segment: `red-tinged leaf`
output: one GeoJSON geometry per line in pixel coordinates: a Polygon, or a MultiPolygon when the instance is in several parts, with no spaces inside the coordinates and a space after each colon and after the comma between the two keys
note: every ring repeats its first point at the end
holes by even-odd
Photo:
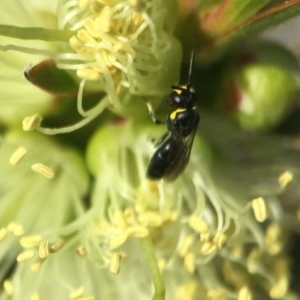
{"type": "Polygon", "coordinates": [[[78,85],[75,81],[67,72],[63,70],[58,68],[53,60],[49,59],[50,60],[45,60],[34,66],[25,70],[24,74],[27,80],[31,82],[32,84],[49,93],[57,96],[68,95],[76,95],[78,91],[78,85]]]}
{"type": "Polygon", "coordinates": [[[267,4],[271,1],[269,0],[224,0],[218,5],[213,7],[212,6],[210,10],[206,10],[205,14],[201,14],[200,21],[200,28],[206,35],[211,37],[215,37],[227,31],[234,26],[244,21],[256,13],[267,4]]]}
{"type": "Polygon", "coordinates": [[[216,56],[229,46],[243,39],[249,40],[254,37],[254,35],[273,26],[277,25],[287,20],[300,14],[300,0],[291,0],[289,1],[285,1],[276,5],[270,7],[256,14],[244,21],[231,28],[226,32],[224,32],[218,36],[215,37],[204,46],[201,47],[197,53],[198,59],[206,61],[211,59],[212,57],[216,56]]]}

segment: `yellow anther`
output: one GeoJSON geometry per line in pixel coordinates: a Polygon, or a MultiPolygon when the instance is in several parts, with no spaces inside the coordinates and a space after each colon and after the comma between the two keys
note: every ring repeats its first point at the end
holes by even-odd
{"type": "Polygon", "coordinates": [[[155,212],[147,211],[149,212],[142,213],[139,215],[139,219],[140,223],[145,224],[147,224],[147,226],[153,226],[157,227],[161,225],[163,223],[163,219],[161,215],[159,213],[155,212]]]}
{"type": "Polygon", "coordinates": [[[196,295],[198,285],[197,284],[195,281],[190,281],[179,285],[177,288],[176,293],[177,299],[188,300],[196,299],[198,295],[198,294],[196,295]]]}
{"type": "Polygon", "coordinates": [[[194,240],[194,237],[192,235],[189,235],[185,236],[183,240],[180,243],[178,248],[178,252],[180,257],[184,257],[187,253],[194,240]]]}
{"type": "Polygon", "coordinates": [[[122,245],[123,244],[124,244],[128,237],[128,235],[124,233],[112,238],[109,245],[110,249],[114,249],[122,245]]]}
{"type": "Polygon", "coordinates": [[[293,178],[294,177],[292,172],[290,171],[286,171],[280,175],[278,179],[278,182],[281,188],[285,188],[286,187],[292,182],[293,178]]]}
{"type": "Polygon", "coordinates": [[[283,245],[282,242],[282,231],[281,227],[277,224],[275,223],[271,223],[267,228],[265,236],[265,240],[266,248],[269,254],[275,255],[279,253],[282,249],[283,245]]]}
{"type": "Polygon", "coordinates": [[[127,256],[123,253],[113,253],[110,262],[110,272],[115,275],[119,273],[120,267],[120,265],[121,261],[127,256]]]}
{"type": "Polygon", "coordinates": [[[12,223],[9,223],[7,227],[7,231],[11,233],[16,236],[20,236],[24,234],[24,230],[22,225],[14,222],[10,222],[12,223]]]}
{"type": "Polygon", "coordinates": [[[35,253],[33,250],[29,249],[30,250],[26,250],[22,252],[18,255],[16,259],[17,261],[17,262],[21,263],[26,261],[34,257],[35,253]]]}
{"type": "Polygon", "coordinates": [[[280,277],[275,284],[271,289],[269,292],[271,299],[282,299],[285,295],[287,291],[289,283],[287,277],[280,277]]]}
{"type": "Polygon", "coordinates": [[[14,289],[13,284],[11,280],[4,280],[3,285],[4,291],[5,291],[7,295],[12,296],[14,291],[14,289]]]}
{"type": "Polygon", "coordinates": [[[204,232],[206,233],[201,233],[200,236],[200,241],[203,242],[208,242],[211,238],[210,233],[208,232],[204,232]]]}
{"type": "Polygon", "coordinates": [[[41,163],[36,163],[31,166],[31,169],[35,172],[42,175],[43,176],[49,179],[53,179],[55,177],[55,173],[53,169],[41,163]]]}
{"type": "Polygon", "coordinates": [[[226,245],[227,239],[227,235],[225,233],[221,232],[217,232],[213,238],[213,243],[215,243],[215,245],[216,245],[218,249],[222,249],[226,245]]]}
{"type": "Polygon", "coordinates": [[[135,214],[134,210],[130,208],[126,208],[124,212],[123,213],[124,218],[125,218],[127,223],[129,224],[133,224],[135,221],[135,214]]]}
{"type": "Polygon", "coordinates": [[[17,149],[10,157],[9,160],[9,164],[11,164],[13,166],[17,165],[27,153],[27,149],[24,147],[22,146],[18,148],[17,149]]]}
{"type": "Polygon", "coordinates": [[[195,254],[192,252],[188,252],[184,258],[184,266],[188,273],[193,274],[195,270],[195,254]]]}
{"type": "Polygon", "coordinates": [[[254,214],[256,220],[261,223],[265,221],[267,219],[268,215],[267,207],[266,204],[265,200],[261,197],[259,197],[252,200],[252,207],[254,214]]]}
{"type": "Polygon", "coordinates": [[[87,50],[84,48],[83,44],[76,36],[72,36],[69,40],[70,45],[72,48],[77,50],[77,52],[81,53],[87,50]]]}
{"type": "Polygon", "coordinates": [[[108,6],[112,6],[116,3],[113,3],[116,1],[108,0],[97,0],[98,2],[106,6],[106,5],[108,6]]]}
{"type": "Polygon", "coordinates": [[[238,300],[251,300],[253,299],[252,294],[248,286],[244,286],[239,290],[238,295],[238,300]]]}
{"type": "Polygon", "coordinates": [[[60,240],[58,240],[55,242],[50,244],[49,248],[49,252],[52,253],[54,253],[58,251],[63,247],[64,241],[59,239],[60,240]]]}
{"type": "Polygon", "coordinates": [[[268,238],[269,239],[273,240],[277,240],[281,237],[282,233],[282,230],[280,226],[276,223],[272,223],[267,227],[266,234],[268,238]]]}
{"type": "Polygon", "coordinates": [[[178,212],[174,211],[169,211],[165,214],[164,218],[166,221],[173,222],[177,220],[178,220],[178,212]]]}
{"type": "Polygon", "coordinates": [[[189,226],[198,233],[205,233],[209,231],[209,228],[207,223],[199,218],[199,217],[195,215],[191,215],[188,221],[189,226]]]}
{"type": "Polygon", "coordinates": [[[138,226],[133,226],[126,229],[126,232],[128,236],[131,236],[139,238],[144,238],[148,236],[149,234],[149,229],[143,226],[140,226],[136,225],[138,226]]]}
{"type": "Polygon", "coordinates": [[[207,294],[207,298],[210,300],[227,300],[228,298],[228,296],[226,290],[220,289],[212,289],[208,290],[207,294]]]}
{"type": "Polygon", "coordinates": [[[42,259],[44,259],[49,255],[50,251],[49,253],[50,242],[48,240],[44,240],[40,242],[39,247],[39,251],[38,249],[39,257],[42,259]]]}
{"type": "Polygon", "coordinates": [[[36,114],[35,114],[31,116],[29,116],[24,118],[22,123],[22,127],[24,131],[30,131],[34,130],[39,127],[42,121],[42,117],[40,115],[36,114]]]}
{"type": "Polygon", "coordinates": [[[101,11],[98,17],[96,18],[95,23],[97,24],[97,28],[98,30],[102,30],[104,32],[109,32],[111,27],[111,24],[112,10],[109,6],[105,6],[101,11]]]}
{"type": "Polygon", "coordinates": [[[140,0],[128,0],[128,4],[132,7],[134,7],[144,4],[144,1],[140,0]]]}
{"type": "Polygon", "coordinates": [[[158,260],[158,266],[161,273],[165,270],[166,266],[167,263],[165,259],[162,258],[158,260]]]}
{"type": "Polygon", "coordinates": [[[114,223],[119,229],[124,230],[128,227],[128,225],[125,219],[124,215],[122,211],[119,210],[114,213],[114,218],[113,216],[114,223]]]}
{"type": "Polygon", "coordinates": [[[260,252],[258,248],[254,248],[249,254],[247,257],[247,261],[246,262],[248,271],[251,273],[255,273],[259,267],[260,263],[259,259],[260,257],[260,252]]]}
{"type": "Polygon", "coordinates": [[[82,286],[77,289],[73,291],[69,294],[69,298],[73,300],[73,299],[77,299],[76,300],[81,297],[83,296],[85,290],[84,286],[82,286]]]}
{"type": "Polygon", "coordinates": [[[206,242],[200,247],[200,251],[205,255],[208,255],[215,251],[216,249],[216,245],[214,243],[210,242],[206,242]]]}
{"type": "Polygon", "coordinates": [[[38,260],[34,262],[31,266],[31,271],[34,272],[38,272],[40,269],[42,265],[45,260],[46,259],[38,259],[38,260]]]}
{"type": "Polygon", "coordinates": [[[4,240],[7,236],[8,235],[8,231],[7,228],[4,227],[0,229],[0,242],[4,240]]]}
{"type": "Polygon", "coordinates": [[[133,25],[137,27],[138,26],[142,24],[144,20],[143,19],[143,14],[139,11],[137,10],[142,10],[143,8],[142,4],[140,7],[136,6],[136,10],[138,11],[133,12],[132,17],[132,21],[133,25]]]}
{"type": "Polygon", "coordinates": [[[32,248],[38,246],[42,239],[42,236],[38,234],[34,235],[23,236],[20,240],[20,245],[24,248],[32,248]]]}
{"type": "Polygon", "coordinates": [[[90,4],[90,0],[80,0],[78,1],[78,5],[81,9],[85,9],[88,8],[89,4],[90,4]]]}
{"type": "Polygon", "coordinates": [[[79,78],[85,79],[93,81],[95,81],[99,80],[100,77],[100,73],[97,71],[93,69],[78,69],[76,73],[79,78]]]}
{"type": "MultiPolygon", "coordinates": [[[[89,30],[82,29],[77,31],[77,38],[81,41],[85,43],[97,44],[95,38],[90,35],[88,31],[89,30]]],[[[85,28],[94,28],[94,24],[92,20],[88,20],[85,24],[85,28]]]]}
{"type": "Polygon", "coordinates": [[[32,294],[30,300],[41,300],[41,297],[39,293],[35,292],[36,293],[32,294]]]}
{"type": "Polygon", "coordinates": [[[76,249],[76,253],[80,256],[83,257],[87,255],[87,251],[85,247],[84,246],[80,246],[76,249]]]}

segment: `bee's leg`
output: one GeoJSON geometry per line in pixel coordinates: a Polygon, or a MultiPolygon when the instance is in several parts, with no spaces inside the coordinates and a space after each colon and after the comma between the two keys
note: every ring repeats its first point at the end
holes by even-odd
{"type": "Polygon", "coordinates": [[[158,119],[157,119],[154,111],[149,101],[148,101],[144,98],[145,103],[147,107],[149,114],[151,118],[154,123],[159,125],[164,124],[165,124],[165,122],[158,119]]]}

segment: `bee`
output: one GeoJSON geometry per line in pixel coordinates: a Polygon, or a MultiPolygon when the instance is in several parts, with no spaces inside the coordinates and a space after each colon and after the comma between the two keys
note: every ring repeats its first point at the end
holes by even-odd
{"type": "Polygon", "coordinates": [[[191,54],[190,59],[187,84],[184,86],[171,85],[172,91],[167,102],[170,110],[166,118],[165,122],[157,119],[153,110],[149,102],[146,102],[150,117],[155,124],[166,124],[167,131],[155,144],[156,148],[157,148],[149,163],[146,176],[152,180],[158,180],[163,179],[167,181],[173,181],[183,172],[188,163],[195,134],[197,130],[200,117],[197,110],[196,103],[198,99],[197,91],[191,84],[191,78],[194,61],[195,51],[193,50],[191,54]]]}

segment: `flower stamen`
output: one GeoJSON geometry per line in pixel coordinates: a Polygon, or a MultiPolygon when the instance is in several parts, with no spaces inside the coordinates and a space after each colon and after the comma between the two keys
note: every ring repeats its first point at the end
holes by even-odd
{"type": "Polygon", "coordinates": [[[292,172],[290,171],[286,171],[280,175],[278,179],[278,182],[281,188],[285,188],[292,182],[293,178],[294,177],[292,172]]]}
{"type": "Polygon", "coordinates": [[[251,291],[248,286],[244,286],[239,290],[238,295],[238,300],[251,300],[253,299],[251,291]]]}
{"type": "Polygon", "coordinates": [[[79,257],[83,257],[87,256],[87,251],[85,247],[84,246],[80,246],[78,247],[77,247],[76,251],[77,255],[81,256],[79,257]]]}
{"type": "Polygon", "coordinates": [[[196,257],[194,253],[190,251],[191,252],[186,253],[186,255],[184,257],[184,266],[187,272],[191,274],[193,274],[195,270],[196,266],[195,264],[196,262],[196,257]]]}
{"type": "Polygon", "coordinates": [[[21,146],[19,148],[18,147],[14,153],[10,156],[9,163],[10,164],[13,166],[16,166],[24,157],[27,153],[27,149],[25,147],[21,146]]]}
{"type": "Polygon", "coordinates": [[[110,272],[115,275],[117,275],[119,273],[120,269],[120,263],[125,259],[126,255],[125,253],[113,253],[110,262],[110,272]]]}
{"type": "Polygon", "coordinates": [[[37,260],[32,264],[30,269],[31,269],[32,272],[38,272],[40,269],[42,265],[45,261],[45,259],[39,259],[37,260]]]}
{"type": "Polygon", "coordinates": [[[24,233],[24,229],[22,225],[14,222],[10,222],[12,223],[9,223],[7,227],[7,231],[11,233],[15,236],[22,236],[24,233]]]}
{"type": "Polygon", "coordinates": [[[180,257],[184,257],[187,253],[189,249],[189,248],[192,244],[194,241],[194,237],[192,235],[188,235],[184,237],[184,238],[179,245],[178,252],[180,257]]]}
{"type": "Polygon", "coordinates": [[[74,300],[82,297],[85,291],[85,290],[84,286],[82,286],[77,289],[73,291],[69,294],[69,298],[72,300],[74,300]]]}
{"type": "Polygon", "coordinates": [[[22,123],[22,127],[24,131],[32,131],[36,129],[40,126],[42,121],[42,117],[40,115],[36,114],[35,114],[31,116],[29,116],[24,118],[22,123]]]}
{"type": "Polygon", "coordinates": [[[39,174],[49,179],[53,179],[55,177],[55,173],[53,169],[41,163],[36,163],[32,165],[31,164],[31,168],[34,172],[39,174]]]}
{"type": "Polygon", "coordinates": [[[265,221],[267,219],[268,215],[268,213],[266,203],[263,197],[260,197],[253,199],[251,203],[254,214],[256,220],[261,223],[265,221]]]}
{"type": "Polygon", "coordinates": [[[16,259],[18,263],[21,263],[29,260],[34,257],[35,254],[33,250],[31,249],[27,250],[26,250],[22,252],[18,255],[16,259]]]}
{"type": "Polygon", "coordinates": [[[30,300],[41,300],[42,299],[39,293],[36,292],[32,294],[30,300]]]}
{"type": "Polygon", "coordinates": [[[7,236],[8,235],[8,231],[7,228],[4,227],[0,229],[0,242],[4,241],[4,240],[7,236]]]}
{"type": "Polygon", "coordinates": [[[35,247],[39,245],[42,239],[42,236],[39,234],[34,234],[36,235],[31,235],[23,236],[20,240],[19,242],[22,247],[26,249],[34,248],[35,247]]]}
{"type": "Polygon", "coordinates": [[[3,285],[3,287],[7,295],[12,296],[14,292],[14,288],[13,284],[11,280],[4,280],[3,285]]]}

